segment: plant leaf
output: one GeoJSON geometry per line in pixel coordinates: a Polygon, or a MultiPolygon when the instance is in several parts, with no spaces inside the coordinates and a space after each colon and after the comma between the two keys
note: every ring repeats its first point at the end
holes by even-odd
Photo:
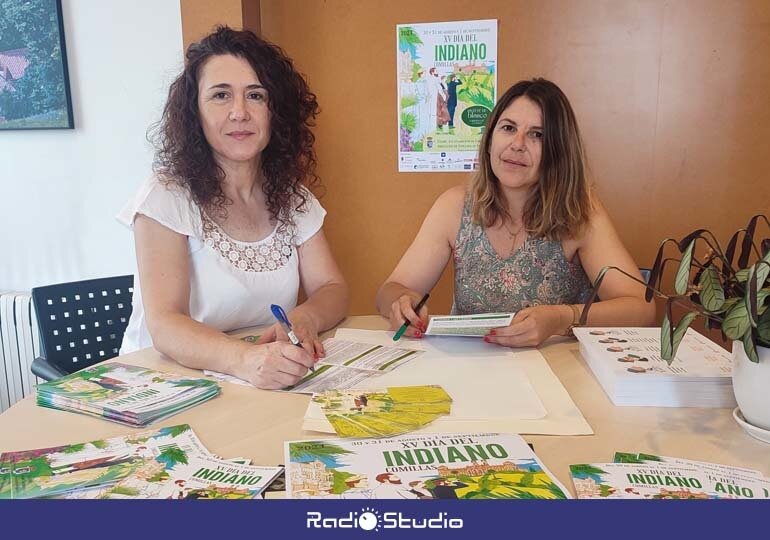
{"type": "Polygon", "coordinates": [[[661,357],[670,365],[675,357],[679,346],[687,330],[692,322],[698,314],[695,310],[685,314],[674,329],[668,317],[669,313],[664,316],[663,322],[661,328],[661,357]]]}
{"type": "Polygon", "coordinates": [[[770,308],[763,313],[758,322],[757,329],[757,333],[761,339],[766,341],[770,341],[770,308]]]}
{"type": "Polygon", "coordinates": [[[739,340],[746,332],[751,327],[745,302],[739,302],[728,312],[722,324],[722,330],[729,339],[734,340],[739,340]]]}
{"type": "Polygon", "coordinates": [[[717,269],[714,265],[709,265],[702,274],[700,282],[701,290],[700,294],[701,304],[706,310],[713,312],[718,310],[724,305],[725,299],[724,291],[719,278],[719,273],[717,269]]]}
{"type": "Polygon", "coordinates": [[[727,311],[730,309],[739,302],[742,300],[739,298],[734,297],[732,298],[727,298],[721,308],[720,311],[727,311]]]}
{"type": "Polygon", "coordinates": [[[684,252],[686,247],[695,242],[699,238],[703,238],[705,233],[712,234],[706,229],[698,229],[690,233],[677,243],[680,252],[684,252]]]}
{"type": "MultiPolygon", "coordinates": [[[[760,303],[758,296],[759,289],[761,289],[770,272],[770,263],[763,258],[750,268],[745,299],[747,310],[752,327],[756,327],[758,319],[758,310],[760,303]]],[[[766,257],[770,259],[770,254],[766,257]]]]}
{"type": "Polygon", "coordinates": [[[684,252],[675,278],[675,290],[677,294],[682,295],[686,293],[689,280],[690,268],[691,268],[693,252],[695,245],[695,239],[693,239],[684,252]]]}
{"type": "Polygon", "coordinates": [[[661,324],[661,333],[660,337],[661,349],[661,357],[668,362],[672,361],[673,357],[673,326],[670,319],[671,312],[670,301],[666,305],[666,309],[661,324]]]}
{"type": "Polygon", "coordinates": [[[669,365],[673,361],[679,346],[687,330],[698,313],[693,311],[684,315],[675,328],[673,335],[673,344],[672,359],[668,361],[669,365]]]}
{"type": "Polygon", "coordinates": [[[666,244],[670,242],[677,242],[671,238],[666,238],[660,245],[654,262],[651,268],[650,275],[648,282],[648,287],[645,293],[645,301],[650,302],[654,295],[655,291],[653,288],[659,288],[662,273],[663,261],[663,255],[666,244]]]}
{"type": "Polygon", "coordinates": [[[703,274],[709,266],[713,264],[714,259],[716,258],[716,254],[712,253],[698,268],[693,278],[693,283],[697,284],[701,282],[701,278],[703,274]]]}
{"type": "Polygon", "coordinates": [[[741,233],[745,233],[745,229],[740,229],[735,232],[728,243],[727,247],[725,251],[725,261],[723,261],[723,266],[722,271],[723,277],[727,278],[728,272],[728,268],[731,268],[734,258],[738,238],[741,233]]]}
{"type": "Polygon", "coordinates": [[[755,273],[757,277],[757,288],[760,289],[764,286],[765,282],[770,274],[770,251],[760,260],[753,266],[756,268],[755,273]]]}
{"type": "Polygon", "coordinates": [[[738,282],[745,282],[748,280],[749,274],[750,269],[742,269],[737,272],[736,272],[735,276],[738,282]]]}
{"type": "Polygon", "coordinates": [[[750,360],[755,363],[758,363],[759,361],[755,343],[752,334],[752,329],[750,328],[744,335],[742,339],[745,353],[750,360]]]}
{"type": "Polygon", "coordinates": [[[745,235],[743,239],[741,251],[738,260],[738,268],[747,268],[752,246],[753,248],[753,238],[760,215],[755,215],[750,220],[747,226],[745,235]]]}

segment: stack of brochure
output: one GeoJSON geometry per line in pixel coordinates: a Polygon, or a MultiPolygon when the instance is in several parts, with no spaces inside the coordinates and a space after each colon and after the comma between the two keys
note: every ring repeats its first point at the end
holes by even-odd
{"type": "Polygon", "coordinates": [[[282,467],[256,467],[249,464],[250,460],[239,458],[227,460],[211,455],[187,424],[132,435],[48,448],[0,454],[0,499],[58,498],[75,499],[136,498],[207,498],[211,499],[258,498],[265,489],[282,471],[282,467]]]}
{"type": "Polygon", "coordinates": [[[693,407],[732,408],[736,406],[732,388],[732,363],[730,354],[721,347],[692,329],[688,329],[678,349],[676,357],[670,364],[660,356],[660,330],[656,328],[574,328],[574,333],[580,342],[581,354],[614,405],[623,406],[693,407]]]}
{"type": "Polygon", "coordinates": [[[351,439],[292,441],[285,444],[287,498],[342,499],[569,499],[571,495],[546,468],[520,436],[509,434],[426,434],[381,439],[351,439]]]}
{"type": "Polygon", "coordinates": [[[704,462],[645,454],[615,453],[614,463],[578,464],[569,466],[578,499],[612,498],[617,499],[770,499],[770,480],[756,470],[704,462]]]}
{"type": "Polygon", "coordinates": [[[216,396],[220,391],[219,385],[214,381],[154,371],[134,366],[117,363],[96,365],[57,380],[37,385],[37,405],[91,415],[131,426],[143,426],[149,423],[172,415],[216,396]]]}

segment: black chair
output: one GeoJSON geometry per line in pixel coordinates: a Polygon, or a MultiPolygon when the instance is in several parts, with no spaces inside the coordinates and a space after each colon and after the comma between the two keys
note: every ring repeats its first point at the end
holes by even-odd
{"type": "Polygon", "coordinates": [[[133,275],[121,276],[50,285],[31,289],[40,335],[42,356],[34,359],[31,369],[35,375],[46,380],[56,379],[97,363],[117,356],[132,309],[133,275]]]}

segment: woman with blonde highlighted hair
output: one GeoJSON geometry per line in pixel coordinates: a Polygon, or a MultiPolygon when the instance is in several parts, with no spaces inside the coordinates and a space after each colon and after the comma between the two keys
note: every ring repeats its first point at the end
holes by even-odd
{"type": "MultiPolygon", "coordinates": [[[[455,271],[453,314],[516,312],[510,326],[490,331],[484,340],[511,347],[536,346],[554,334],[567,334],[578,322],[583,303],[587,300],[593,281],[603,266],[614,265],[636,275],[639,270],[620,240],[606,212],[586,179],[584,150],[575,115],[566,96],[555,83],[539,78],[517,82],[503,94],[488,118],[479,153],[479,169],[468,182],[444,192],[430,210],[416,238],[377,295],[378,310],[396,329],[408,320],[407,336],[421,337],[427,325],[427,305],[416,314],[413,306],[436,284],[451,256],[455,271]]],[[[654,306],[644,301],[644,287],[616,274],[607,274],[599,290],[600,303],[593,307],[587,323],[592,326],[644,326],[654,323],[654,306]]]]}

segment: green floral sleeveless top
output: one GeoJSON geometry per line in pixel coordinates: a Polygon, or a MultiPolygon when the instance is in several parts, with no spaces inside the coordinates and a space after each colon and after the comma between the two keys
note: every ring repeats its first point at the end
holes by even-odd
{"type": "Polygon", "coordinates": [[[537,305],[580,304],[587,300],[591,292],[591,283],[579,262],[570,262],[566,258],[560,241],[541,238],[527,238],[524,244],[506,258],[501,259],[491,244],[482,226],[472,223],[470,196],[466,196],[460,227],[456,239],[453,256],[455,275],[453,314],[468,314],[492,312],[515,312],[523,308],[537,305]]]}

